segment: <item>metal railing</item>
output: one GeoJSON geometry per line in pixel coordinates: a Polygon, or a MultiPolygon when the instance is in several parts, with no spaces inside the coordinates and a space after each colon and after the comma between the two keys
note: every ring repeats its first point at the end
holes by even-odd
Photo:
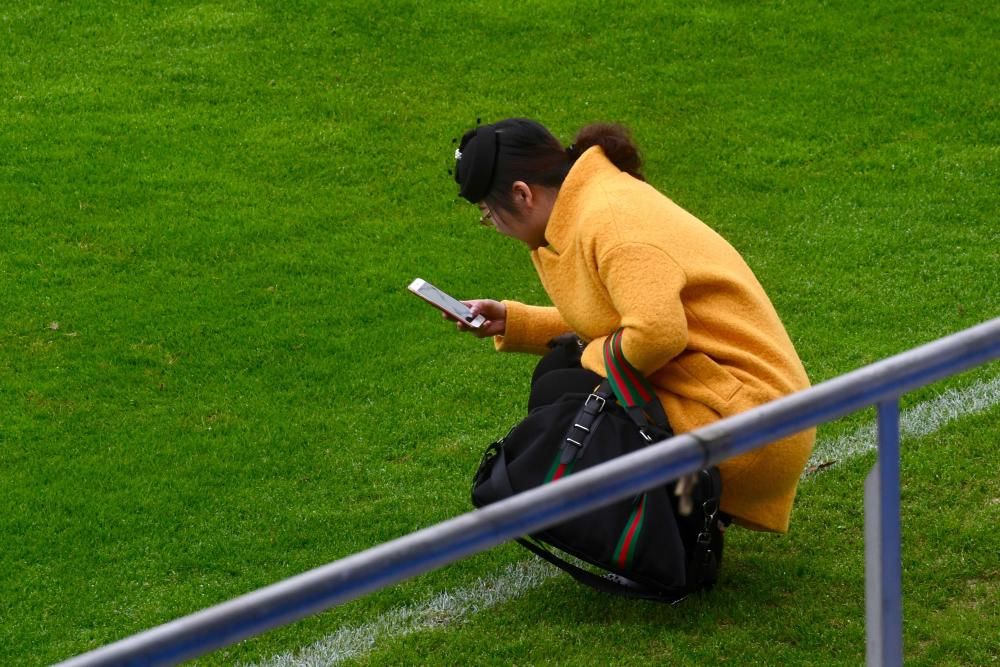
{"type": "Polygon", "coordinates": [[[867,664],[872,665],[901,665],[902,655],[899,472],[899,396],[909,391],[1000,357],[1000,322],[997,318],[689,433],[683,434],[484,508],[473,511],[65,661],[63,667],[176,664],[286,624],[490,548],[508,540],[537,531],[776,440],[876,404],[879,424],[878,459],[865,485],[867,664]]]}

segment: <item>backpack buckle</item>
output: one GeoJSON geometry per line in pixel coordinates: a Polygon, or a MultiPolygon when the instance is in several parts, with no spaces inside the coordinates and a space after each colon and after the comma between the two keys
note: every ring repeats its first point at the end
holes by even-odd
{"type": "Polygon", "coordinates": [[[605,408],[606,402],[605,398],[597,394],[591,393],[587,398],[584,405],[584,409],[593,414],[601,413],[605,408]],[[597,405],[596,409],[591,409],[590,405],[592,398],[597,405]]]}

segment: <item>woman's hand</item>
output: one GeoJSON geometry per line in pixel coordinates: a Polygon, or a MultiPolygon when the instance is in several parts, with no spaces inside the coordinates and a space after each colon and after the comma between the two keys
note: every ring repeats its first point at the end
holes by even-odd
{"type": "Polygon", "coordinates": [[[446,319],[450,319],[456,322],[456,326],[459,331],[466,331],[477,337],[482,338],[505,334],[506,325],[506,306],[498,301],[486,299],[463,301],[471,310],[473,318],[481,314],[486,318],[486,322],[478,328],[469,327],[465,322],[455,320],[449,316],[445,315],[446,319]]]}

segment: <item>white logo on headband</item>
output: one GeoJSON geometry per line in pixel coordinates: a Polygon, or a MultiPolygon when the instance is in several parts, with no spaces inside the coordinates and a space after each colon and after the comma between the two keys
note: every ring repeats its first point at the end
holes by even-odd
{"type": "Polygon", "coordinates": [[[460,149],[456,149],[455,152],[455,160],[457,161],[461,159],[462,157],[462,153],[460,149]]]}

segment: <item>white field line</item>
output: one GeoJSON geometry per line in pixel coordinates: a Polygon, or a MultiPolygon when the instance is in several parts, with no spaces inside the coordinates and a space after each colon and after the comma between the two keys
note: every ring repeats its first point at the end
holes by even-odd
{"type": "Polygon", "coordinates": [[[352,627],[344,627],[294,654],[280,654],[260,664],[260,667],[326,667],[348,659],[362,656],[372,650],[378,641],[450,625],[466,617],[516,597],[536,587],[559,571],[540,560],[534,559],[509,565],[498,575],[477,580],[469,587],[443,592],[423,603],[393,609],[368,623],[352,627]]]}
{"type": "MultiPolygon", "coordinates": [[[[938,396],[902,411],[900,417],[900,433],[902,438],[915,438],[935,432],[950,422],[965,416],[982,412],[1000,403],[1000,376],[989,380],[979,381],[961,390],[949,389],[938,396]]],[[[877,441],[877,423],[872,422],[836,438],[821,441],[816,445],[808,466],[825,466],[833,462],[839,463],[875,449],[877,441]]]]}
{"type": "MultiPolygon", "coordinates": [[[[419,632],[448,626],[460,622],[466,617],[517,597],[560,572],[537,558],[507,566],[499,575],[479,579],[469,587],[443,592],[425,602],[393,609],[370,622],[355,626],[344,627],[295,653],[286,653],[274,656],[256,667],[327,667],[349,659],[362,656],[374,649],[378,642],[419,632]]],[[[935,398],[916,405],[902,412],[900,419],[901,435],[906,439],[933,433],[955,419],[984,411],[1000,403],[1000,377],[987,381],[979,381],[962,390],[948,390],[935,398]]],[[[827,468],[831,462],[840,463],[874,449],[877,438],[877,426],[873,423],[864,425],[845,435],[818,443],[810,462],[810,466],[821,466],[816,473],[803,476],[805,481],[827,468]]]]}

